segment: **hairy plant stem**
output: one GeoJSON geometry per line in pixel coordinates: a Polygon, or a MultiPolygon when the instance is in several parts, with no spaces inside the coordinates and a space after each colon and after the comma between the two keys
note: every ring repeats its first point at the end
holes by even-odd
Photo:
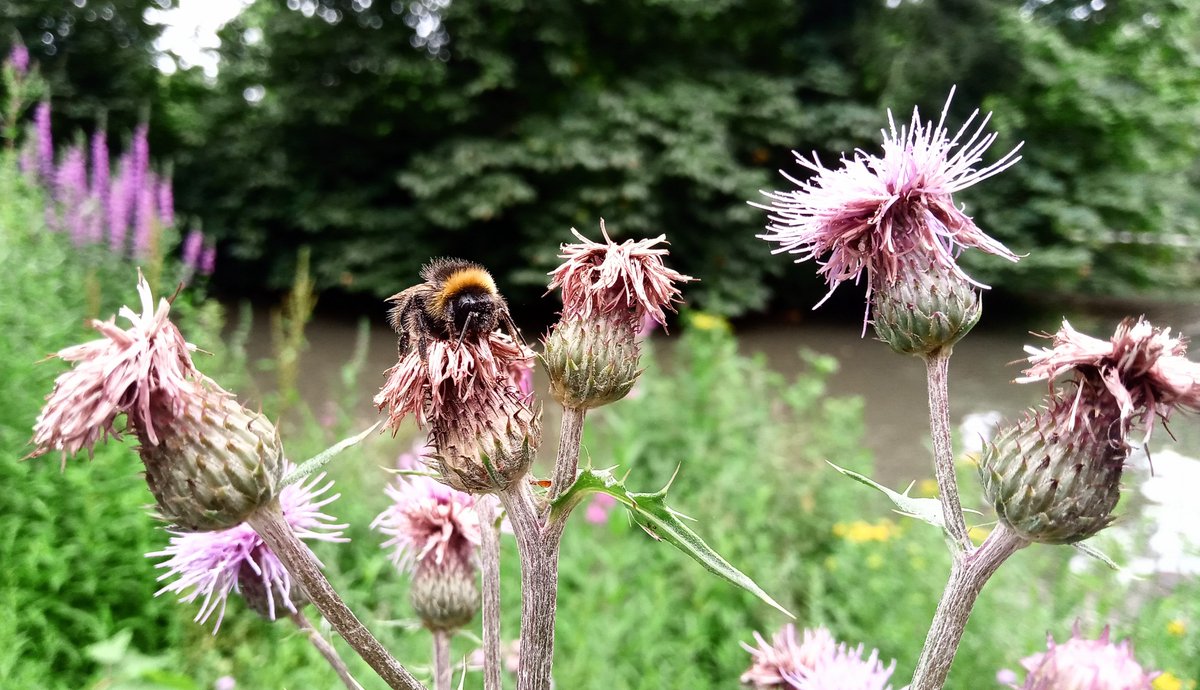
{"type": "Polygon", "coordinates": [[[502,690],[501,665],[500,594],[500,556],[499,536],[496,524],[495,500],[490,496],[480,496],[477,500],[476,504],[481,526],[481,556],[483,645],[484,653],[484,690],[502,690]]]}
{"type": "Polygon", "coordinates": [[[309,640],[334,670],[344,685],[350,690],[363,690],[362,686],[354,679],[345,663],[334,648],[308,620],[301,611],[297,610],[288,614],[294,623],[305,633],[309,640]]]}
{"type": "Polygon", "coordinates": [[[315,557],[308,548],[294,533],[283,515],[277,499],[253,512],[247,520],[298,583],[302,586],[309,599],[331,625],[360,656],[393,690],[425,690],[424,686],[419,682],[391,655],[350,610],[325,577],[315,557]]]}
{"type": "Polygon", "coordinates": [[[968,534],[959,496],[954,463],[949,414],[948,371],[952,349],[947,347],[925,356],[931,431],[934,449],[934,468],[947,533],[953,546],[952,552],[956,563],[962,560],[973,548],[968,534]]]}
{"type": "Polygon", "coordinates": [[[517,540],[521,563],[522,589],[522,604],[520,642],[520,665],[518,671],[518,690],[546,690],[550,689],[553,660],[558,572],[558,553],[567,516],[566,511],[552,520],[550,507],[554,499],[566,492],[576,479],[583,426],[587,410],[581,408],[564,408],[560,434],[560,442],[552,482],[546,500],[540,504],[534,497],[527,482],[519,482],[499,495],[508,513],[517,540]]]}
{"type": "Polygon", "coordinates": [[[910,690],[941,690],[949,673],[958,647],[975,602],[984,585],[1006,559],[1029,542],[1000,522],[980,547],[956,560],[938,606],[916,668],[910,690]]]}
{"type": "Polygon", "coordinates": [[[450,661],[450,634],[444,630],[432,630],[434,669],[434,690],[451,690],[452,671],[450,661]]]}

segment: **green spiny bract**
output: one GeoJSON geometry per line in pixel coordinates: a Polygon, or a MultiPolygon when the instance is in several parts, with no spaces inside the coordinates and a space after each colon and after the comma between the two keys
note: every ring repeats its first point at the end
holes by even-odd
{"type": "Polygon", "coordinates": [[[901,354],[930,355],[942,349],[951,347],[969,332],[979,320],[982,312],[981,299],[977,289],[965,279],[944,270],[915,261],[902,264],[901,270],[892,283],[875,289],[872,295],[873,322],[877,336],[901,354]]]}
{"type": "Polygon", "coordinates": [[[610,316],[590,319],[565,319],[557,325],[546,341],[542,357],[550,377],[550,392],[559,403],[568,408],[583,409],[599,407],[624,398],[632,388],[639,374],[640,347],[636,338],[635,325],[626,313],[618,313],[610,316]]]}
{"type": "Polygon", "coordinates": [[[162,517],[180,528],[191,531],[207,531],[225,529],[241,523],[255,510],[276,497],[284,469],[284,451],[276,429],[263,415],[246,409],[224,391],[206,391],[198,404],[156,428],[159,443],[153,444],[141,434],[140,454],[146,470],[146,479],[162,517]]]}
{"type": "Polygon", "coordinates": [[[1120,420],[1101,413],[1075,420],[1074,429],[1068,429],[1072,407],[1069,401],[1056,400],[1048,409],[1029,414],[1018,422],[1003,429],[984,449],[979,468],[987,500],[992,503],[1001,521],[1025,538],[1045,544],[1071,544],[1091,537],[1113,521],[1112,511],[1119,501],[1120,478],[1129,450],[1118,435],[1120,420]]]}

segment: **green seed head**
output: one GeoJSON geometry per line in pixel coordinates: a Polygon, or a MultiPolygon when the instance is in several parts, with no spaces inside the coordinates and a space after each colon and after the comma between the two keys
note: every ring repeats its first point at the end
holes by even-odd
{"type": "Polygon", "coordinates": [[[417,563],[412,579],[410,591],[410,602],[426,628],[435,631],[454,631],[471,622],[480,607],[481,597],[475,568],[469,563],[458,557],[448,554],[439,564],[431,553],[417,563]]]}
{"type": "Polygon", "coordinates": [[[542,358],[549,374],[551,395],[565,407],[579,409],[596,408],[624,398],[632,388],[639,374],[640,349],[635,330],[635,325],[626,312],[616,313],[587,319],[569,318],[559,323],[546,341],[542,358]]]}

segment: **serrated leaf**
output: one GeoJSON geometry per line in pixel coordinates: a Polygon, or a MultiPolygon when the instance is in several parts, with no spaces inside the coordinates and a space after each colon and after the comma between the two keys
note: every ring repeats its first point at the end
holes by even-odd
{"type": "Polygon", "coordinates": [[[791,618],[796,617],[773,599],[749,577],[733,566],[702,540],[683,520],[691,519],[666,505],[665,498],[670,485],[655,493],[637,493],[628,491],[621,480],[616,479],[611,470],[584,469],[570,488],[554,502],[551,508],[552,519],[561,519],[589,493],[604,493],[611,496],[628,509],[634,521],[655,540],[669,543],[691,557],[712,573],[752,593],[763,601],[791,618]]]}
{"type": "Polygon", "coordinates": [[[1082,553],[1097,560],[1117,572],[1121,572],[1123,568],[1111,558],[1095,547],[1084,542],[1078,542],[1070,545],[1082,553]]]}
{"type": "Polygon", "coordinates": [[[940,501],[932,498],[917,498],[908,496],[907,491],[900,493],[878,483],[866,476],[827,461],[828,464],[840,473],[884,493],[895,505],[899,514],[921,520],[944,530],[946,525],[940,501]]]}
{"type": "Polygon", "coordinates": [[[336,456],[348,448],[354,446],[380,427],[383,422],[377,422],[370,427],[357,435],[344,439],[299,465],[284,477],[281,487],[295,484],[304,480],[321,469],[336,456]]]}

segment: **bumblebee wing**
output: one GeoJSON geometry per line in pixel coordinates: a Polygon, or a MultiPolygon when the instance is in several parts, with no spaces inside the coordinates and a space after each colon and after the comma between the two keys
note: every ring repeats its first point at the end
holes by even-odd
{"type": "Polygon", "coordinates": [[[404,335],[407,330],[405,323],[407,313],[415,307],[420,307],[417,303],[418,294],[424,286],[418,285],[406,289],[384,300],[395,305],[389,309],[387,316],[389,325],[400,335],[404,335]]]}

